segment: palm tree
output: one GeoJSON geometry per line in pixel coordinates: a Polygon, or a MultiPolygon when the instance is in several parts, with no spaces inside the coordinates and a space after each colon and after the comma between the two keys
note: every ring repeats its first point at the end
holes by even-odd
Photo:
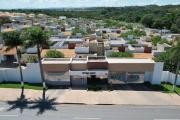
{"type": "Polygon", "coordinates": [[[177,64],[176,73],[175,80],[173,85],[173,89],[171,90],[175,91],[177,79],[179,70],[180,62],[180,41],[177,41],[177,45],[174,46],[171,50],[175,59],[175,61],[177,64]]]}
{"type": "Polygon", "coordinates": [[[5,45],[8,46],[5,51],[7,51],[11,50],[15,48],[16,50],[17,55],[17,59],[19,66],[20,73],[21,83],[22,89],[24,86],[24,82],[22,73],[21,62],[20,60],[21,56],[21,52],[18,47],[19,46],[23,45],[23,39],[21,37],[21,32],[19,31],[11,31],[13,32],[8,32],[2,33],[2,35],[4,39],[5,45]]]}
{"type": "Polygon", "coordinates": [[[37,46],[37,51],[39,64],[41,75],[43,86],[45,90],[46,88],[46,86],[44,77],[42,67],[41,57],[41,53],[40,48],[44,45],[50,45],[50,43],[49,39],[50,35],[48,31],[43,31],[40,27],[36,27],[30,30],[29,31],[28,35],[27,36],[27,40],[28,40],[26,44],[25,43],[25,48],[37,46]]]}

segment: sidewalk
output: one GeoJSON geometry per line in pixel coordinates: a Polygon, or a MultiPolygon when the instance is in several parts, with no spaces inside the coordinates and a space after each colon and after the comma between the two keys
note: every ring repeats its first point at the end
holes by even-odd
{"type": "MultiPolygon", "coordinates": [[[[44,94],[43,91],[39,90],[34,90],[24,89],[24,96],[29,102],[39,100],[41,100],[43,97],[46,98],[46,101],[51,101],[62,104],[91,104],[98,105],[96,104],[103,105],[180,105],[180,96],[176,94],[167,94],[159,92],[151,91],[130,91],[132,90],[127,91],[121,90],[117,90],[109,92],[110,91],[94,92],[90,92],[86,90],[79,90],[59,89],[46,90],[44,94]]],[[[0,101],[17,101],[21,96],[21,89],[14,89],[0,88],[0,101]]]]}

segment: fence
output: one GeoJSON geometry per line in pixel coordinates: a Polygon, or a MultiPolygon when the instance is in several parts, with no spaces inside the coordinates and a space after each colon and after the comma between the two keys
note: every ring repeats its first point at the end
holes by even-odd
{"type": "MultiPolygon", "coordinates": [[[[174,84],[175,76],[175,74],[168,71],[163,71],[162,73],[161,82],[168,82],[172,84],[174,84]]],[[[176,85],[180,85],[180,75],[178,75],[177,81],[176,85]]]]}

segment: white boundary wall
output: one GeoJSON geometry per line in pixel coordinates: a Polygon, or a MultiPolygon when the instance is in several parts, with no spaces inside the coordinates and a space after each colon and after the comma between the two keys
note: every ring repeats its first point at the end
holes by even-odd
{"type": "MultiPolygon", "coordinates": [[[[23,69],[22,70],[23,74],[24,82],[33,83],[41,83],[41,77],[40,73],[39,64],[37,63],[29,63],[28,65],[27,63],[27,68],[23,69]]],[[[2,69],[4,70],[0,70],[0,82],[6,81],[7,82],[20,82],[20,74],[19,69],[2,69]]]]}
{"type": "Polygon", "coordinates": [[[150,72],[152,71],[149,71],[145,72],[145,76],[144,80],[145,82],[149,81],[150,83],[154,85],[155,84],[161,84],[161,82],[163,70],[164,63],[162,62],[157,62],[156,64],[155,62],[154,71],[150,72]]]}
{"type": "MultiPolygon", "coordinates": [[[[175,74],[168,71],[163,71],[162,75],[161,82],[168,82],[172,84],[174,84],[175,76],[175,74]]],[[[176,85],[180,85],[180,75],[178,75],[177,81],[176,85]]]]}
{"type": "MultiPolygon", "coordinates": [[[[176,75],[168,71],[163,71],[162,72],[164,63],[155,63],[154,71],[150,72],[145,72],[145,76],[144,80],[145,82],[148,81],[152,84],[160,84],[162,82],[166,82],[166,81],[172,84],[174,83],[175,76],[176,75]]],[[[39,64],[37,63],[29,63],[28,62],[27,67],[28,68],[22,69],[23,74],[24,82],[33,83],[41,83],[41,77],[40,73],[39,64]]],[[[20,76],[19,69],[4,69],[0,70],[0,82],[6,81],[6,82],[10,81],[11,82],[20,82],[20,76]]],[[[83,71],[77,71],[77,74],[76,71],[70,71],[70,75],[82,74],[83,71]]],[[[180,75],[178,75],[177,85],[180,85],[180,75]]],[[[101,71],[100,74],[107,74],[108,71],[101,71]]],[[[100,72],[98,71],[94,71],[95,73],[100,72]]]]}

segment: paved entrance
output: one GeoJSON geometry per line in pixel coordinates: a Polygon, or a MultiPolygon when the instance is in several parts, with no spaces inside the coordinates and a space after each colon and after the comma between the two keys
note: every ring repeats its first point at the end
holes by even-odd
{"type": "Polygon", "coordinates": [[[154,91],[152,89],[144,85],[146,84],[142,83],[133,83],[135,84],[132,83],[130,84],[113,84],[113,89],[116,90],[123,90],[127,91],[125,90],[139,91],[154,91]]]}
{"type": "MultiPolygon", "coordinates": [[[[76,103],[85,104],[101,104],[128,105],[180,105],[180,96],[176,94],[167,94],[156,91],[145,91],[125,90],[115,90],[111,92],[107,91],[98,92],[94,92],[85,90],[76,90],[75,88],[71,90],[67,89],[51,89],[46,91],[38,90],[33,90],[25,89],[24,91],[24,95],[23,99],[25,99],[29,101],[30,102],[36,102],[45,98],[47,98],[44,100],[48,102],[53,100],[53,102],[71,104],[78,104],[76,103]]],[[[21,99],[18,99],[22,96],[21,93],[22,93],[21,89],[12,89],[0,88],[1,93],[0,96],[0,101],[13,101],[15,102],[21,99]]]]}

